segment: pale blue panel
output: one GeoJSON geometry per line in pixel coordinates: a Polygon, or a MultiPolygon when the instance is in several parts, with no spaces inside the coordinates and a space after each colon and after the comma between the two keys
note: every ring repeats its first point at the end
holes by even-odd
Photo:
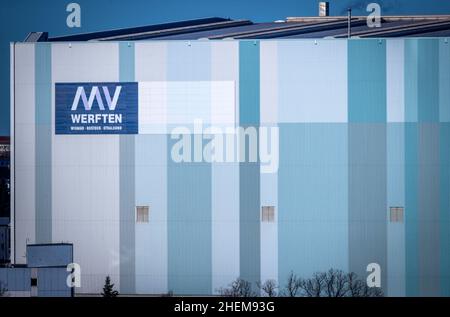
{"type": "MultiPolygon", "coordinates": [[[[169,290],[176,294],[206,295],[212,292],[211,288],[212,284],[211,279],[212,270],[211,247],[211,165],[207,163],[176,163],[169,159],[168,168],[168,283],[169,290]]],[[[174,142],[169,140],[169,150],[174,142]]]]}
{"type": "Polygon", "coordinates": [[[387,45],[386,50],[386,67],[387,77],[386,81],[387,95],[387,122],[405,122],[404,82],[404,39],[388,39],[386,42],[387,45]]]}
{"type": "Polygon", "coordinates": [[[35,221],[36,227],[36,243],[52,243],[52,142],[51,138],[53,133],[51,125],[52,104],[51,59],[51,43],[35,43],[35,50],[35,116],[36,123],[35,140],[36,149],[35,154],[36,170],[35,183],[36,193],[35,197],[36,201],[35,221]]]}
{"type": "MultiPolygon", "coordinates": [[[[135,179],[134,161],[135,135],[119,135],[120,179],[120,289],[121,293],[129,294],[135,292],[135,197],[135,179]]],[[[134,43],[121,42],[119,45],[119,80],[125,82],[134,81],[134,71],[135,67],[134,60],[134,43]]]]}
{"type": "Polygon", "coordinates": [[[347,129],[347,124],[341,123],[299,123],[295,124],[280,124],[280,164],[278,178],[278,201],[279,205],[278,216],[279,283],[284,285],[291,270],[300,276],[307,277],[316,272],[327,270],[331,268],[348,271],[348,173],[347,160],[348,156],[347,129]]]}
{"type": "MultiPolygon", "coordinates": [[[[406,265],[406,296],[419,296],[419,260],[418,243],[419,239],[418,206],[418,171],[419,167],[418,154],[418,123],[409,122],[405,124],[405,223],[406,265]]],[[[406,91],[406,96],[414,92],[406,91]]]]}
{"type": "Polygon", "coordinates": [[[349,270],[356,273],[361,277],[365,277],[367,266],[371,263],[378,263],[381,268],[381,286],[385,291],[388,287],[386,278],[387,268],[387,178],[386,129],[386,123],[349,123],[348,131],[349,179],[348,187],[349,191],[349,270]]]}
{"type": "Polygon", "coordinates": [[[38,297],[70,297],[72,293],[71,288],[67,287],[66,281],[68,274],[65,267],[61,267],[57,268],[39,268],[37,273],[38,283],[38,297]]]}
{"type": "Polygon", "coordinates": [[[215,294],[222,287],[228,287],[230,283],[239,277],[239,246],[240,242],[239,235],[239,163],[212,163],[212,202],[212,281],[212,290],[215,294]]]}
{"type": "Polygon", "coordinates": [[[440,196],[440,245],[441,249],[440,256],[441,292],[441,296],[450,296],[450,193],[450,123],[441,123],[440,130],[440,196]]]}
{"type": "MultiPolygon", "coordinates": [[[[440,221],[439,217],[440,209],[440,178],[439,127],[439,123],[420,123],[419,128],[418,157],[419,159],[418,182],[418,211],[419,237],[418,241],[419,255],[419,272],[420,276],[419,283],[421,296],[438,296],[440,293],[440,278],[439,274],[440,270],[440,232],[440,221]]],[[[429,120],[438,118],[429,116],[429,120]]]]}
{"type": "Polygon", "coordinates": [[[211,64],[210,43],[199,41],[176,41],[168,43],[168,75],[168,79],[178,81],[204,81],[210,80],[211,74],[211,64]]]}
{"type": "Polygon", "coordinates": [[[405,94],[405,122],[418,122],[418,39],[405,39],[404,48],[404,59],[405,63],[404,68],[405,94]]]}
{"type": "MultiPolygon", "coordinates": [[[[168,157],[167,178],[167,203],[168,239],[168,290],[176,294],[196,294],[200,295],[211,294],[212,280],[212,266],[211,247],[212,243],[211,214],[211,163],[176,163],[171,158],[171,148],[176,141],[171,139],[169,134],[167,152],[168,157]]],[[[187,42],[181,41],[168,43],[167,70],[167,80],[172,81],[209,81],[211,77],[211,50],[209,42],[187,42]]],[[[170,86],[168,90],[167,108],[171,109],[172,103],[170,86]]],[[[168,127],[169,132],[174,127],[168,127]]],[[[167,115],[170,116],[170,110],[167,115]]]]}
{"type": "Polygon", "coordinates": [[[386,122],[387,113],[386,104],[386,40],[365,39],[363,40],[348,40],[348,122],[386,122]]]}
{"type": "Polygon", "coordinates": [[[260,179],[261,195],[261,206],[278,206],[278,188],[277,184],[278,174],[277,172],[273,173],[261,173],[260,179]]]}
{"type": "Polygon", "coordinates": [[[417,91],[418,95],[418,118],[419,122],[439,122],[439,43],[437,39],[419,39],[418,46],[418,87],[417,91]]]}
{"type": "Polygon", "coordinates": [[[240,125],[258,125],[260,118],[260,87],[259,83],[260,79],[260,46],[259,41],[239,41],[239,102],[240,106],[239,113],[240,125]]]}
{"type": "MultiPolygon", "coordinates": [[[[260,243],[260,166],[259,162],[246,162],[240,163],[239,178],[240,198],[240,277],[245,280],[252,283],[253,289],[257,291],[256,285],[260,278],[260,260],[261,262],[260,243]]],[[[239,120],[241,127],[259,127],[260,111],[260,48],[259,41],[239,41],[239,120]]],[[[248,154],[248,142],[245,150],[248,154]]]]}
{"type": "Polygon", "coordinates": [[[295,41],[289,40],[278,42],[279,88],[279,122],[347,122],[347,41],[309,40],[295,41]]]}
{"type": "Polygon", "coordinates": [[[134,293],[135,289],[135,178],[134,162],[135,148],[135,135],[122,135],[119,139],[119,153],[120,161],[119,165],[120,191],[120,289],[121,293],[129,294],[134,293]]]}
{"type": "Polygon", "coordinates": [[[2,286],[6,288],[10,291],[30,291],[31,269],[29,268],[0,268],[0,280],[3,284],[2,286]]]}
{"type": "Polygon", "coordinates": [[[378,263],[381,268],[381,286],[385,291],[388,287],[386,277],[387,267],[387,200],[387,182],[386,175],[387,171],[386,138],[387,101],[386,84],[386,40],[369,39],[359,40],[348,40],[348,118],[349,122],[348,131],[349,197],[349,270],[363,277],[367,275],[366,268],[371,263],[378,263]]]}
{"type": "Polygon", "coordinates": [[[119,65],[119,71],[120,81],[134,81],[135,77],[135,69],[134,65],[135,55],[135,46],[133,42],[119,42],[119,56],[120,60],[119,65]]]}
{"type": "Polygon", "coordinates": [[[450,44],[448,40],[440,39],[439,42],[439,97],[440,95],[439,104],[439,113],[441,122],[450,122],[450,65],[450,44]]]}
{"type": "Polygon", "coordinates": [[[73,261],[73,244],[54,244],[50,245],[27,245],[27,263],[28,267],[45,267],[66,266],[73,261]]]}
{"type": "Polygon", "coordinates": [[[270,279],[274,280],[278,280],[278,214],[279,210],[278,201],[278,173],[261,173],[260,180],[261,209],[264,206],[275,206],[275,222],[261,222],[261,279],[263,282],[270,279]]]}
{"type": "Polygon", "coordinates": [[[136,206],[149,206],[149,223],[138,223],[135,228],[136,232],[136,292],[147,294],[159,294],[167,292],[167,188],[167,164],[166,145],[167,139],[166,135],[136,135],[135,146],[135,202],[136,206]]]}
{"type": "Polygon", "coordinates": [[[387,260],[388,264],[387,272],[389,281],[387,292],[388,296],[405,296],[405,222],[389,222],[389,207],[405,207],[405,168],[404,170],[405,163],[404,159],[405,155],[404,142],[404,123],[388,123],[387,129],[387,198],[388,236],[387,242],[388,248],[387,260]]]}

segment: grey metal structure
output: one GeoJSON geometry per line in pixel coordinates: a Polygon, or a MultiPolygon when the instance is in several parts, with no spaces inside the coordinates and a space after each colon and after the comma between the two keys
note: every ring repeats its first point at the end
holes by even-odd
{"type": "Polygon", "coordinates": [[[69,272],[67,272],[67,265],[73,261],[73,245],[66,243],[58,243],[54,244],[39,244],[27,245],[27,264],[3,267],[0,267],[0,280],[2,287],[6,288],[6,292],[3,296],[20,297],[25,297],[29,296],[36,297],[68,297],[73,296],[73,288],[67,286],[66,282],[69,272]]]}
{"type": "Polygon", "coordinates": [[[418,15],[416,16],[381,16],[381,27],[368,27],[367,16],[352,16],[349,22],[347,16],[292,17],[280,21],[257,23],[245,19],[235,20],[216,17],[136,27],[64,36],[52,37],[46,32],[31,32],[24,41],[29,42],[112,41],[161,40],[236,39],[328,38],[340,38],[348,36],[348,28],[352,30],[352,37],[366,38],[381,37],[421,37],[450,36],[450,15],[418,15]]]}

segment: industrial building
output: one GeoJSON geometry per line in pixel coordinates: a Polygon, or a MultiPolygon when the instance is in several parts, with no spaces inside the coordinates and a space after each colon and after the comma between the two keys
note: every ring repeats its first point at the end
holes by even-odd
{"type": "MultiPolygon", "coordinates": [[[[73,261],[81,266],[81,287],[74,290],[78,295],[99,293],[108,274],[122,294],[216,294],[238,277],[254,283],[274,278],[283,287],[291,271],[304,277],[333,268],[367,277],[367,265],[377,263],[381,269],[381,287],[387,296],[450,296],[450,16],[383,17],[381,28],[368,28],[365,17],[316,17],[295,17],[268,23],[211,18],[52,38],[45,32],[32,32],[23,43],[11,43],[11,263],[25,264],[26,244],[73,243],[73,261]],[[186,131],[194,131],[183,145],[194,143],[205,149],[210,140],[228,127],[254,128],[259,132],[269,127],[270,136],[277,135],[275,168],[268,171],[260,151],[257,160],[218,160],[220,150],[214,149],[214,161],[192,154],[193,160],[175,160],[173,155],[186,131]],[[197,139],[196,124],[200,122],[205,127],[217,128],[200,134],[209,137],[197,139]]],[[[257,146],[262,147],[262,132],[257,146]]]]}
{"type": "Polygon", "coordinates": [[[25,264],[4,267],[0,267],[0,282],[2,290],[0,291],[5,293],[0,296],[17,297],[68,297],[73,296],[73,288],[67,285],[67,279],[70,272],[67,271],[67,265],[73,262],[73,245],[65,243],[58,243],[54,244],[31,244],[27,245],[25,264]]]}

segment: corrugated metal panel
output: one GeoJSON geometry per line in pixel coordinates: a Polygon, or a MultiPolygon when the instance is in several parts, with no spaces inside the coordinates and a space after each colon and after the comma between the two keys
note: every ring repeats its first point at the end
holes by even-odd
{"type": "Polygon", "coordinates": [[[248,20],[236,20],[232,21],[225,21],[219,22],[209,23],[198,25],[178,27],[165,30],[158,30],[120,36],[100,37],[95,40],[142,40],[146,39],[159,38],[163,36],[170,35],[176,35],[189,33],[207,30],[214,30],[227,28],[231,27],[247,25],[251,25],[253,23],[248,20]]]}
{"type": "Polygon", "coordinates": [[[55,244],[51,245],[27,245],[27,261],[29,267],[49,267],[66,266],[74,260],[72,260],[73,254],[73,246],[70,244],[55,244]]]}
{"type": "Polygon", "coordinates": [[[71,296],[71,288],[67,287],[66,282],[68,272],[67,274],[65,267],[61,268],[38,268],[38,297],[66,297],[71,296]]]}
{"type": "Polygon", "coordinates": [[[30,291],[31,268],[0,268],[0,280],[4,285],[7,291],[30,291]]]}
{"type": "Polygon", "coordinates": [[[126,35],[127,36],[134,34],[146,32],[167,30],[177,28],[184,28],[192,26],[198,26],[203,24],[207,24],[224,22],[231,21],[230,19],[221,18],[215,17],[210,18],[198,19],[191,20],[174,22],[152,25],[129,28],[119,29],[88,33],[57,37],[50,38],[49,41],[53,42],[66,41],[85,41],[102,38],[115,36],[117,37],[126,35]]]}
{"type": "MultiPolygon", "coordinates": [[[[441,21],[423,22],[398,26],[389,27],[384,29],[374,28],[368,28],[367,30],[359,32],[352,32],[352,36],[367,37],[385,37],[402,36],[419,35],[423,32],[435,31],[440,30],[448,30],[450,35],[450,20],[445,21],[441,21]]],[[[338,38],[343,38],[347,37],[347,34],[340,34],[334,37],[338,38]]]]}
{"type": "MultiPolygon", "coordinates": [[[[246,39],[285,38],[285,37],[298,38],[347,37],[347,17],[342,16],[326,17],[288,17],[285,23],[272,22],[266,23],[254,23],[249,20],[235,20],[215,17],[137,27],[96,32],[49,38],[47,40],[46,32],[33,32],[28,35],[26,42],[48,41],[52,42],[69,41],[114,40],[133,40],[162,39],[179,40],[214,39],[225,39],[229,38],[246,39]]],[[[450,35],[450,15],[425,15],[421,16],[382,16],[382,28],[369,28],[366,23],[367,16],[360,16],[354,17],[352,22],[353,36],[368,37],[373,36],[382,37],[405,36],[432,36],[431,31],[440,31],[437,35],[442,36],[450,35]],[[386,27],[396,27],[392,30],[387,30],[386,27]]]]}

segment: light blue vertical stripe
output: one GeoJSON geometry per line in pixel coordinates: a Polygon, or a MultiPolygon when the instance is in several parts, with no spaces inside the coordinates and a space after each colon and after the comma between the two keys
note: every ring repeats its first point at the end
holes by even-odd
{"type": "Polygon", "coordinates": [[[450,43],[448,39],[440,39],[439,46],[439,94],[440,98],[439,103],[439,114],[441,122],[450,122],[450,89],[448,89],[450,86],[450,43]]]}
{"type": "MultiPolygon", "coordinates": [[[[135,167],[135,135],[119,135],[120,179],[120,292],[124,294],[130,294],[135,293],[135,167]]],[[[119,44],[119,81],[126,82],[134,81],[134,43],[121,42],[119,44]]]]}
{"type": "Polygon", "coordinates": [[[52,62],[51,47],[51,43],[36,43],[35,46],[35,114],[36,127],[35,136],[35,148],[36,174],[35,178],[36,198],[36,222],[36,234],[35,243],[52,243],[52,133],[53,133],[51,125],[52,120],[51,116],[52,112],[52,85],[51,76],[52,72],[51,68],[52,62]]]}
{"type": "Polygon", "coordinates": [[[419,232],[418,236],[419,260],[419,278],[420,296],[437,296],[440,291],[439,271],[440,265],[439,257],[440,251],[439,231],[440,229],[439,217],[440,207],[440,175],[439,160],[440,162],[439,143],[439,128],[438,123],[419,123],[419,131],[418,154],[419,165],[418,174],[418,214],[419,232]]]}
{"type": "Polygon", "coordinates": [[[418,118],[419,122],[439,122],[439,40],[435,39],[418,39],[418,57],[417,61],[418,65],[418,91],[417,89],[418,97],[418,118]]]}
{"type": "Polygon", "coordinates": [[[303,39],[299,40],[284,40],[278,42],[278,52],[279,74],[278,78],[279,96],[278,118],[280,122],[347,122],[348,101],[347,96],[347,42],[343,40],[334,41],[322,40],[303,39]]]}
{"type": "MultiPolygon", "coordinates": [[[[419,264],[418,241],[418,170],[419,166],[418,161],[418,123],[408,122],[405,125],[405,221],[406,261],[406,296],[419,296],[419,264]]],[[[405,98],[411,92],[406,87],[405,98]]]]}
{"type": "MultiPolygon", "coordinates": [[[[256,291],[256,284],[260,279],[260,167],[259,160],[256,162],[248,162],[240,163],[239,181],[240,197],[240,277],[245,280],[252,283],[256,291]]],[[[260,117],[260,46],[259,41],[241,41],[239,44],[239,118],[240,126],[244,128],[251,127],[258,129],[260,117]]],[[[246,147],[246,151],[248,154],[249,145],[247,142],[246,147]]]]}
{"type": "Polygon", "coordinates": [[[386,40],[374,40],[348,40],[348,122],[373,122],[386,123],[386,40]]]}
{"type": "Polygon", "coordinates": [[[124,82],[129,81],[135,81],[135,69],[134,65],[135,57],[135,46],[134,42],[119,42],[119,56],[120,60],[119,65],[119,71],[120,81],[124,82]]]}
{"type": "Polygon", "coordinates": [[[437,296],[440,291],[439,269],[440,265],[439,255],[440,251],[439,231],[440,227],[439,219],[440,205],[440,188],[439,162],[440,158],[439,147],[439,39],[418,39],[418,78],[418,117],[419,125],[418,156],[419,163],[418,176],[418,217],[419,231],[418,235],[419,263],[419,287],[421,296],[437,296]]]}
{"type": "Polygon", "coordinates": [[[405,251],[406,257],[406,296],[419,296],[419,264],[418,241],[418,167],[418,127],[417,123],[418,119],[418,39],[405,39],[404,59],[405,61],[404,73],[405,87],[405,161],[405,237],[406,247],[405,251]]]}
{"type": "MultiPolygon", "coordinates": [[[[264,206],[274,206],[275,214],[274,222],[262,222],[260,227],[261,245],[261,257],[261,281],[263,282],[269,279],[279,280],[278,279],[278,214],[279,210],[278,201],[278,171],[270,173],[260,173],[260,190],[261,204],[260,209],[264,206]]],[[[269,125],[264,127],[266,127],[270,129],[269,125]]]]}
{"type": "Polygon", "coordinates": [[[404,60],[405,64],[404,69],[405,101],[405,122],[418,122],[418,39],[405,39],[404,52],[404,60]]]}
{"type": "Polygon", "coordinates": [[[167,231],[167,219],[166,215],[167,205],[167,154],[167,136],[163,134],[142,134],[136,136],[135,143],[135,197],[137,206],[149,206],[149,223],[140,223],[136,224],[136,249],[135,253],[136,261],[136,292],[142,294],[161,294],[167,292],[167,247],[166,243],[167,231]]]}
{"type": "Polygon", "coordinates": [[[212,293],[211,286],[212,261],[211,254],[211,165],[207,163],[177,163],[170,159],[170,150],[175,142],[168,135],[168,154],[169,158],[168,169],[168,263],[169,274],[168,279],[169,290],[177,294],[207,295],[212,293]]]}
{"type": "Polygon", "coordinates": [[[326,271],[332,268],[348,271],[348,198],[347,185],[348,181],[347,124],[343,123],[280,123],[280,163],[278,177],[278,201],[279,205],[278,224],[279,257],[278,261],[280,285],[285,285],[291,271],[302,277],[309,277],[317,271],[326,271]]]}
{"type": "MultiPolygon", "coordinates": [[[[168,242],[168,289],[175,294],[192,294],[203,295],[212,293],[212,227],[211,220],[212,214],[211,191],[211,164],[202,162],[182,163],[176,163],[171,158],[171,151],[173,144],[179,140],[172,140],[168,134],[167,148],[168,166],[167,174],[168,242]]],[[[208,42],[187,42],[181,41],[168,43],[168,55],[167,80],[172,81],[211,81],[211,48],[208,42]]],[[[168,88],[167,101],[168,117],[171,117],[171,109],[177,111],[178,107],[174,103],[174,86],[169,84],[168,88]]],[[[193,136],[190,144],[194,146],[193,136]]],[[[169,126],[168,131],[170,132],[173,126],[169,126]]]]}
{"type": "Polygon", "coordinates": [[[441,176],[440,181],[440,263],[441,285],[441,296],[450,296],[450,193],[450,123],[441,123],[440,128],[440,166],[441,170],[440,175],[441,176]]]}
{"type": "Polygon", "coordinates": [[[387,223],[386,215],[387,205],[387,170],[386,137],[386,40],[369,40],[348,40],[348,147],[349,181],[348,185],[349,205],[349,270],[365,277],[367,264],[376,263],[381,266],[381,286],[386,292],[388,288],[387,281],[387,223]]]}
{"type": "Polygon", "coordinates": [[[388,288],[387,281],[387,204],[387,165],[386,142],[386,124],[349,123],[348,132],[348,153],[349,175],[348,191],[349,207],[349,269],[361,276],[366,276],[366,269],[368,264],[373,263],[379,264],[381,268],[381,286],[385,292],[388,288]]]}
{"type": "Polygon", "coordinates": [[[439,226],[440,177],[439,170],[439,131],[438,127],[440,106],[439,101],[439,41],[435,39],[406,39],[405,44],[405,115],[407,121],[405,135],[406,160],[405,173],[406,197],[406,206],[405,210],[406,218],[406,274],[407,296],[425,296],[439,294],[439,280],[437,276],[439,261],[439,226]]]}
{"type": "MultiPolygon", "coordinates": [[[[389,207],[405,207],[405,195],[404,158],[405,154],[404,141],[404,123],[388,123],[387,130],[387,212],[387,216],[389,220],[389,207]]],[[[404,222],[390,222],[388,219],[388,275],[389,279],[388,292],[388,296],[405,296],[405,226],[404,222]]]]}
{"type": "Polygon", "coordinates": [[[241,126],[249,125],[250,126],[255,126],[259,125],[260,117],[260,86],[259,82],[260,78],[260,45],[259,41],[239,41],[239,82],[240,86],[239,101],[240,102],[239,117],[241,126]]]}

